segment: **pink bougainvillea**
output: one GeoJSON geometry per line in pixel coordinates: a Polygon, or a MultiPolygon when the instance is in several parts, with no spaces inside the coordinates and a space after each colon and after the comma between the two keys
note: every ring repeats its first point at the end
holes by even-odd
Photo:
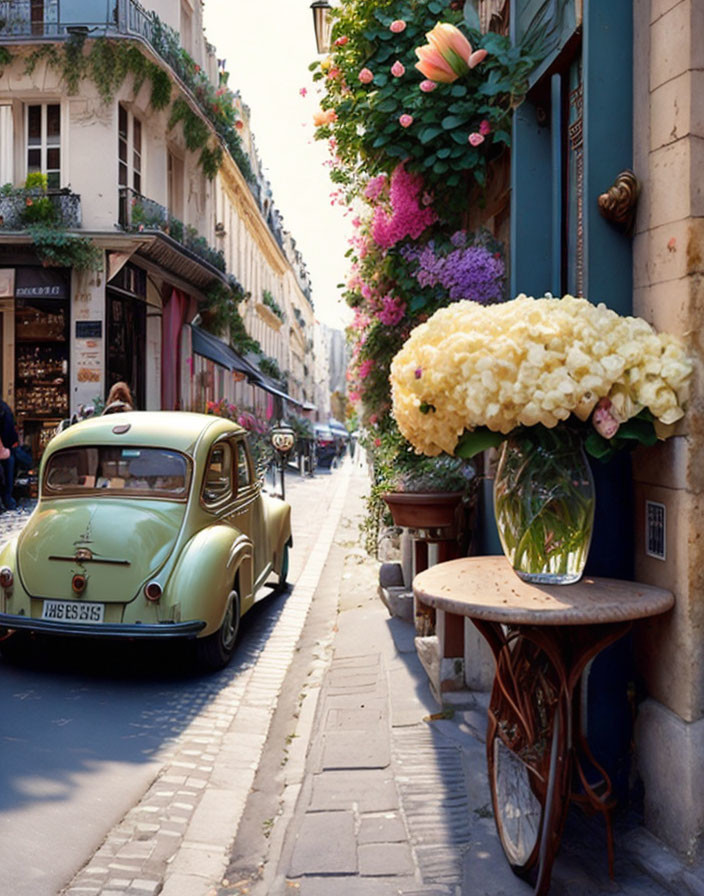
{"type": "Polygon", "coordinates": [[[395,168],[390,180],[389,191],[390,211],[380,205],[375,208],[371,227],[372,238],[380,247],[388,249],[407,236],[416,240],[426,228],[437,220],[436,212],[429,206],[422,207],[419,198],[423,188],[422,178],[406,171],[404,165],[400,164],[395,168]]]}
{"type": "Polygon", "coordinates": [[[406,304],[398,298],[390,295],[387,295],[382,298],[382,308],[378,315],[380,322],[388,326],[395,326],[403,319],[406,309],[406,304]]]}

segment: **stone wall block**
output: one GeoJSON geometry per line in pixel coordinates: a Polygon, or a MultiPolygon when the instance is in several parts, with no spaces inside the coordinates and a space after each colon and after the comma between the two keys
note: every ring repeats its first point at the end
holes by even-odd
{"type": "MultiPolygon", "coordinates": [[[[696,470],[699,465],[698,450],[694,449],[690,440],[683,436],[676,436],[649,447],[638,447],[633,454],[633,477],[635,482],[672,489],[685,489],[691,477],[692,464],[696,470]]],[[[702,476],[698,491],[704,490],[704,476],[702,476]]]]}
{"type": "Polygon", "coordinates": [[[650,5],[650,21],[652,24],[666,14],[676,6],[682,2],[682,0],[651,0],[650,5]]]}
{"type": "Polygon", "coordinates": [[[650,99],[650,147],[652,151],[689,135],[691,131],[691,102],[692,80],[690,71],[684,73],[661,85],[652,91],[650,99]]]}
{"type": "Polygon", "coordinates": [[[682,139],[652,152],[650,158],[648,184],[649,196],[649,218],[647,224],[648,230],[689,217],[691,206],[689,191],[690,183],[691,159],[690,140],[682,139]]]}
{"type": "Polygon", "coordinates": [[[704,801],[700,798],[704,788],[704,720],[693,724],[685,722],[656,701],[648,699],[640,706],[635,730],[637,766],[644,785],[644,809],[646,826],[679,853],[695,858],[701,855],[701,836],[704,829],[704,801]]]}
{"type": "Polygon", "coordinates": [[[651,91],[685,72],[689,67],[689,51],[692,46],[692,0],[683,0],[654,21],[651,27],[650,86],[651,91]]]}
{"type": "Polygon", "coordinates": [[[666,614],[637,623],[635,628],[636,654],[639,670],[644,679],[648,693],[687,721],[699,720],[704,714],[704,564],[704,500],[687,492],[637,483],[634,487],[635,513],[635,579],[668,589],[675,594],[675,607],[666,614]],[[645,555],[645,503],[647,499],[661,503],[666,507],[666,561],[645,555]]]}
{"type": "Polygon", "coordinates": [[[700,137],[692,137],[687,141],[690,145],[690,172],[689,183],[678,184],[683,190],[688,187],[690,198],[690,214],[696,217],[704,217],[704,180],[701,175],[704,168],[704,140],[700,137]]]}
{"type": "Polygon", "coordinates": [[[495,669],[494,656],[485,639],[470,619],[466,619],[464,635],[464,679],[467,687],[472,690],[489,692],[492,688],[495,669]]]}

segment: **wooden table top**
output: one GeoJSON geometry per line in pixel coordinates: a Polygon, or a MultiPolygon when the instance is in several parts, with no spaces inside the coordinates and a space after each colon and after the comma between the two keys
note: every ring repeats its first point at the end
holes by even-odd
{"type": "Polygon", "coordinates": [[[414,595],[423,603],[451,613],[502,623],[549,625],[582,625],[632,620],[660,614],[674,606],[674,596],[670,591],[641,583],[606,578],[586,577],[571,585],[538,585],[526,583],[517,576],[503,556],[463,557],[438,564],[416,575],[413,582],[414,595]]]}

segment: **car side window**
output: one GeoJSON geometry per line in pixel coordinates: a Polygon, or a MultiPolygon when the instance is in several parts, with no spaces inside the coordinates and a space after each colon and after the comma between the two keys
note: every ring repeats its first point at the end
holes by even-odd
{"type": "Polygon", "coordinates": [[[211,452],[205,472],[203,490],[203,500],[206,505],[212,505],[217,504],[229,497],[232,493],[232,448],[228,442],[222,442],[214,446],[211,452]]]}
{"type": "Polygon", "coordinates": [[[243,441],[237,441],[237,467],[238,489],[241,489],[251,484],[252,478],[250,465],[247,450],[243,441]]]}

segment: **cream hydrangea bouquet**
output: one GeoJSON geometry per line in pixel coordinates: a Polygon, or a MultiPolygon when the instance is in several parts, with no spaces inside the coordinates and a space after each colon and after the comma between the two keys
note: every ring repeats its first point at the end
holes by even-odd
{"type": "Polygon", "coordinates": [[[432,456],[443,452],[468,456],[503,439],[519,427],[541,425],[550,429],[571,418],[593,424],[593,434],[585,430],[586,449],[596,456],[603,456],[608,448],[601,443],[618,438],[649,442],[648,425],[653,439],[670,435],[670,426],[683,416],[692,366],[678,340],[668,334],[658,334],[644,319],[621,316],[602,305],[594,305],[582,297],[534,298],[522,295],[511,301],[487,307],[463,300],[440,310],[413,331],[391,365],[393,413],[404,436],[421,452],[432,456]],[[628,429],[628,422],[638,419],[646,425],[628,429]]]}
{"type": "Polygon", "coordinates": [[[573,296],[534,298],[522,295],[509,302],[487,306],[464,300],[437,311],[428,321],[415,328],[391,364],[392,411],[400,430],[418,452],[432,456],[444,453],[467,457],[504,442],[495,481],[495,510],[504,549],[519,575],[534,581],[574,581],[580,576],[589,544],[593,514],[593,485],[588,464],[578,473],[567,456],[576,446],[603,460],[618,449],[667,437],[684,413],[692,367],[682,345],[672,336],[658,333],[641,318],[620,316],[610,309],[573,296]],[[534,491],[527,498],[523,487],[528,483],[534,491]],[[511,454],[508,445],[515,445],[518,453],[511,454]],[[560,467],[567,473],[558,481],[560,467]],[[568,571],[581,564],[579,573],[568,571]]]}

